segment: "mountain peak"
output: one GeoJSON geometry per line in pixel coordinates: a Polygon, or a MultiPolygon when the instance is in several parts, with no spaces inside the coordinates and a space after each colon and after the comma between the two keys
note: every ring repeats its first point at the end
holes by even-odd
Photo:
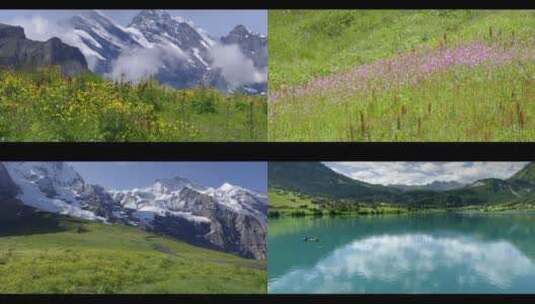
{"type": "Polygon", "coordinates": [[[218,190],[227,192],[233,190],[233,189],[237,189],[240,187],[231,184],[227,182],[225,182],[225,183],[221,185],[218,189],[218,190]]]}
{"type": "Polygon", "coordinates": [[[169,13],[164,10],[157,9],[155,10],[143,10],[138,13],[132,20],[128,27],[144,28],[146,29],[155,28],[153,29],[159,28],[163,25],[167,24],[171,24],[175,22],[179,22],[182,20],[177,20],[177,18],[172,17],[169,13]]]}
{"type": "Polygon", "coordinates": [[[157,179],[155,183],[152,187],[156,192],[161,192],[165,190],[172,191],[179,191],[187,187],[197,191],[202,191],[206,189],[204,186],[194,183],[188,179],[180,176],[176,176],[171,178],[157,179]]]}
{"type": "Polygon", "coordinates": [[[162,178],[156,179],[155,183],[166,184],[174,184],[183,183],[187,183],[191,182],[187,179],[179,176],[174,176],[176,177],[166,178],[162,178]]]}
{"type": "Polygon", "coordinates": [[[171,18],[170,14],[165,11],[166,10],[158,9],[149,9],[147,10],[142,10],[137,16],[137,17],[155,19],[166,20],[171,18]]]}
{"type": "Polygon", "coordinates": [[[238,25],[237,25],[232,29],[230,33],[233,34],[249,34],[251,33],[244,25],[240,24],[238,25]]]}
{"type": "Polygon", "coordinates": [[[0,39],[9,38],[21,39],[25,39],[26,38],[23,27],[17,26],[8,25],[0,23],[0,39]]]}
{"type": "Polygon", "coordinates": [[[18,69],[35,69],[47,66],[54,65],[59,66],[62,73],[66,75],[75,75],[87,70],[87,62],[84,56],[79,49],[66,44],[57,38],[52,38],[45,42],[27,39],[24,33],[24,29],[19,26],[12,26],[0,24],[0,40],[3,40],[0,44],[0,66],[18,69]],[[4,40],[9,41],[16,41],[16,43],[4,43],[4,40]]]}

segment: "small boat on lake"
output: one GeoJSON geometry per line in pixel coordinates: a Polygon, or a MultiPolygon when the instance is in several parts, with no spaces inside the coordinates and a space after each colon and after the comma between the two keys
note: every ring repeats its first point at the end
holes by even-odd
{"type": "Polygon", "coordinates": [[[319,238],[311,236],[305,236],[303,239],[303,241],[308,242],[318,242],[319,240],[319,238]]]}

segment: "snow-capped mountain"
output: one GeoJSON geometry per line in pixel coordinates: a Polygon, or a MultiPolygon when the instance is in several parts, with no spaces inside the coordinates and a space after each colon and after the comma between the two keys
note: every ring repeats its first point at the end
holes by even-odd
{"type": "Polygon", "coordinates": [[[197,27],[190,21],[180,17],[173,16],[162,10],[142,10],[125,28],[98,11],[89,11],[71,18],[63,25],[70,32],[64,35],[67,43],[79,48],[86,57],[90,69],[97,73],[118,79],[135,80],[149,76],[154,76],[162,83],[178,88],[183,88],[201,85],[212,86],[225,91],[238,90],[255,94],[264,93],[267,87],[267,40],[265,36],[253,33],[242,25],[238,25],[226,36],[219,39],[213,38],[205,31],[197,27]]]}
{"type": "Polygon", "coordinates": [[[264,259],[266,254],[265,237],[266,230],[267,196],[236,186],[225,184],[218,188],[204,187],[181,177],[158,180],[147,188],[116,191],[107,191],[101,186],[87,184],[79,174],[68,164],[60,162],[2,162],[0,166],[0,200],[16,199],[25,205],[39,211],[54,213],[107,223],[116,222],[137,226],[144,229],[172,236],[191,243],[232,253],[251,258],[264,259]]]}
{"type": "Polygon", "coordinates": [[[113,222],[122,221],[121,205],[114,201],[103,187],[87,184],[79,174],[68,164],[61,162],[5,162],[0,164],[0,170],[8,174],[4,179],[8,182],[0,186],[9,185],[9,181],[16,186],[16,190],[13,196],[28,206],[40,211],[61,214],[91,220],[97,220],[105,222],[113,222]]]}
{"type": "Polygon", "coordinates": [[[152,230],[166,233],[181,239],[186,239],[191,242],[238,254],[246,257],[265,258],[265,238],[267,206],[267,196],[236,186],[227,183],[216,189],[197,185],[183,178],[175,178],[166,180],[161,180],[146,188],[111,192],[114,199],[120,203],[124,208],[132,211],[132,216],[138,220],[142,226],[152,230]]]}
{"type": "Polygon", "coordinates": [[[80,199],[80,195],[84,188],[84,183],[82,179],[70,166],[66,166],[62,163],[54,162],[9,162],[4,164],[7,171],[13,182],[19,187],[20,194],[16,197],[29,206],[47,212],[64,214],[92,220],[100,219],[104,219],[83,208],[83,203],[80,199]]]}

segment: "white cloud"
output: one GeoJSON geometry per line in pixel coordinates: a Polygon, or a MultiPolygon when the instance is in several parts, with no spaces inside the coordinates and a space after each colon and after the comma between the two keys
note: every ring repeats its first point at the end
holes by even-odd
{"type": "Polygon", "coordinates": [[[158,73],[161,68],[165,66],[172,66],[180,64],[188,58],[183,52],[176,48],[170,46],[166,47],[162,46],[156,46],[152,48],[137,48],[127,52],[123,52],[113,63],[112,71],[109,76],[113,79],[118,80],[136,82],[146,79],[158,73]]]}
{"type": "Polygon", "coordinates": [[[387,185],[392,184],[419,185],[430,183],[434,181],[455,181],[463,183],[470,183],[483,178],[508,178],[526,165],[526,162],[329,162],[325,164],[334,170],[351,178],[371,183],[387,185]]]}
{"type": "Polygon", "coordinates": [[[60,37],[66,31],[63,29],[54,22],[52,22],[43,17],[38,15],[35,15],[30,17],[16,17],[7,22],[12,25],[17,25],[23,27],[27,38],[40,41],[45,41],[53,37],[60,37]]]}
{"type": "Polygon", "coordinates": [[[212,66],[221,69],[223,77],[234,89],[245,84],[258,83],[265,82],[267,78],[267,71],[263,70],[258,70],[254,65],[253,61],[245,56],[241,51],[238,45],[224,45],[216,44],[211,50],[210,54],[213,60],[212,66]]]}
{"type": "Polygon", "coordinates": [[[46,41],[53,37],[57,37],[63,42],[69,45],[78,47],[79,49],[85,57],[89,68],[91,71],[96,64],[98,59],[103,59],[99,54],[84,45],[79,36],[74,33],[72,29],[65,23],[61,25],[54,20],[48,19],[40,15],[34,15],[26,17],[15,17],[6,23],[23,27],[25,34],[28,39],[39,41],[46,41]]]}

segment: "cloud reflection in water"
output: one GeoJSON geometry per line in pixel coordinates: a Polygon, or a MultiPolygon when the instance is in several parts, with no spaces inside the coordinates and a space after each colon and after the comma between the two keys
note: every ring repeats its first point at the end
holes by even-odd
{"type": "Polygon", "coordinates": [[[464,237],[438,237],[425,234],[407,234],[403,235],[381,235],[354,241],[336,250],[310,268],[293,270],[269,281],[269,293],[285,292],[328,293],[363,293],[377,290],[377,286],[382,286],[384,292],[460,292],[476,286],[494,289],[498,292],[507,290],[515,280],[525,277],[535,279],[535,264],[512,244],[506,241],[482,241],[464,237]]]}

